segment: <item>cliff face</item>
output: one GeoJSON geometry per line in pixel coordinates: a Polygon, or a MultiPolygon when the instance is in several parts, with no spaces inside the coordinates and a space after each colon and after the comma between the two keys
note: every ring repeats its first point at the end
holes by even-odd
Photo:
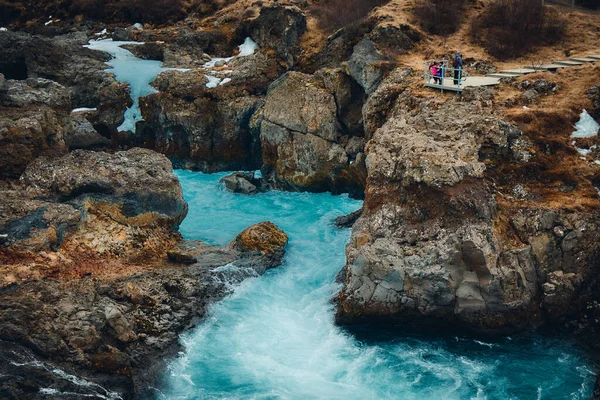
{"type": "MultiPolygon", "coordinates": [[[[351,241],[348,247],[344,286],[339,296],[338,322],[351,323],[375,319],[400,320],[416,324],[428,323],[443,326],[449,322],[454,326],[486,330],[532,328],[546,321],[557,322],[578,315],[593,289],[600,264],[600,245],[597,240],[600,227],[600,205],[590,179],[574,184],[588,197],[585,206],[556,205],[548,197],[532,188],[536,172],[544,163],[534,140],[484,102],[459,103],[454,100],[427,100],[413,95],[404,91],[395,103],[393,115],[374,134],[367,146],[367,186],[363,214],[354,227],[351,241]],[[507,176],[509,170],[523,172],[507,176]]],[[[575,187],[563,190],[574,192],[575,187]]]]}

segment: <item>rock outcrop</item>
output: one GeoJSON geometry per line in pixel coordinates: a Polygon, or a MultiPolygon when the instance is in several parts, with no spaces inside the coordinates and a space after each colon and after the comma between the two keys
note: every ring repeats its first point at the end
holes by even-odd
{"type": "Polygon", "coordinates": [[[0,37],[0,72],[8,79],[23,80],[30,78],[45,78],[56,82],[68,88],[73,108],[84,107],[98,107],[98,111],[94,124],[97,129],[110,135],[116,133],[116,129],[123,121],[123,112],[131,103],[128,86],[117,82],[112,74],[105,72],[108,55],[104,53],[87,49],[82,46],[88,42],[87,33],[81,32],[50,38],[29,35],[24,33],[4,32],[0,37]]]}
{"type": "Polygon", "coordinates": [[[179,349],[179,334],[199,321],[207,311],[207,306],[230,293],[234,285],[249,277],[264,273],[265,269],[280,265],[288,237],[271,223],[264,223],[248,228],[229,246],[217,247],[204,244],[202,252],[193,263],[186,267],[166,263],[149,271],[118,279],[99,280],[88,277],[72,281],[50,280],[29,282],[10,289],[0,289],[0,335],[3,339],[30,349],[39,369],[23,370],[18,366],[11,371],[15,378],[8,382],[0,381],[0,388],[18,397],[30,392],[35,396],[45,381],[48,388],[60,385],[60,374],[43,374],[43,362],[49,360],[79,377],[84,378],[124,397],[134,394],[139,397],[151,396],[151,386],[155,384],[166,365],[167,358],[176,354],[179,349]],[[37,378],[37,386],[27,383],[37,378]],[[223,270],[222,265],[231,265],[223,270]]]}
{"type": "Polygon", "coordinates": [[[18,178],[30,162],[40,156],[58,156],[66,153],[67,149],[64,137],[69,135],[72,129],[70,114],[71,102],[68,90],[56,82],[41,78],[32,78],[25,80],[8,80],[0,79],[0,175],[1,179],[18,178]]]}
{"type": "Polygon", "coordinates": [[[489,175],[499,165],[525,165],[536,156],[527,149],[531,146],[517,127],[484,112],[474,105],[449,102],[436,106],[424,100],[404,96],[395,106],[399,111],[376,131],[367,147],[368,182],[363,214],[354,227],[351,241],[347,251],[346,279],[339,297],[338,322],[349,323],[382,318],[417,324],[427,323],[486,330],[517,329],[536,326],[544,321],[559,321],[576,314],[600,267],[598,255],[600,248],[596,238],[600,230],[599,215],[566,209],[560,210],[542,203],[512,202],[504,200],[489,175]]]}
{"type": "MultiPolygon", "coordinates": [[[[353,100],[352,82],[340,70],[318,73],[313,76],[295,72],[287,73],[271,85],[260,116],[262,120],[260,126],[263,162],[262,174],[276,186],[294,190],[348,192],[358,195],[362,193],[365,178],[362,129],[357,132],[346,128],[357,124],[361,117],[359,113],[352,113],[356,122],[348,121],[344,125],[340,122],[345,106],[349,106],[353,100]]],[[[358,101],[362,102],[360,95],[358,101]]]]}
{"type": "Polygon", "coordinates": [[[266,222],[250,227],[227,246],[212,246],[205,243],[184,241],[176,229],[188,211],[181,188],[166,157],[145,148],[113,153],[76,151],[59,158],[40,158],[28,166],[20,181],[0,189],[0,338],[0,359],[12,364],[10,381],[0,379],[0,392],[16,398],[39,396],[41,387],[84,395],[95,390],[117,393],[124,398],[150,396],[149,389],[163,372],[167,358],[179,350],[179,334],[197,323],[204,315],[208,304],[224,297],[243,279],[259,275],[281,263],[288,237],[273,224],[266,222]],[[63,373],[89,381],[88,389],[71,387],[63,373]],[[26,358],[29,364],[20,364],[26,358]]]}
{"type": "Polygon", "coordinates": [[[262,98],[268,86],[281,72],[281,66],[274,60],[260,52],[249,56],[236,58],[231,63],[226,83],[213,88],[207,87],[204,72],[184,72],[172,71],[159,75],[154,84],[160,92],[141,99],[141,109],[145,121],[138,124],[135,135],[122,141],[124,145],[149,147],[168,156],[177,167],[199,170],[206,172],[229,170],[255,170],[261,167],[261,157],[259,131],[253,124],[252,117],[256,111],[264,103],[262,98]]]}
{"type": "Polygon", "coordinates": [[[303,12],[297,7],[293,6],[285,6],[277,5],[261,8],[259,16],[253,19],[244,21],[241,28],[247,36],[250,36],[262,48],[269,48],[275,50],[278,56],[287,62],[291,67],[294,63],[294,56],[300,43],[300,39],[306,30],[306,19],[303,12]]]}

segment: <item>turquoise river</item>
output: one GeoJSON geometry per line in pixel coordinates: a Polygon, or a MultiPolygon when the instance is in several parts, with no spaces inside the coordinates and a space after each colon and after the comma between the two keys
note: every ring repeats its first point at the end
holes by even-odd
{"type": "Polygon", "coordinates": [[[159,399],[482,399],[585,399],[591,394],[595,378],[593,364],[575,344],[567,339],[537,335],[517,336],[488,340],[450,335],[409,334],[397,326],[393,332],[364,327],[351,332],[334,324],[334,307],[331,301],[340,287],[334,280],[345,261],[345,246],[350,236],[350,230],[338,230],[331,223],[335,217],[359,209],[362,203],[342,195],[272,192],[251,196],[227,193],[217,182],[224,174],[209,175],[178,171],[190,211],[180,230],[186,239],[200,239],[215,244],[226,244],[249,225],[268,219],[282,228],[290,237],[284,264],[261,277],[247,280],[230,296],[212,307],[209,316],[200,326],[182,336],[183,352],[170,365],[159,392],[159,399]]]}

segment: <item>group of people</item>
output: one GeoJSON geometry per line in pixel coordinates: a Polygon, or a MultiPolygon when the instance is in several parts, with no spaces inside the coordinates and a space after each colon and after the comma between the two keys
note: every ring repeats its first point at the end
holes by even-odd
{"type": "MultiPolygon", "coordinates": [[[[443,84],[443,79],[444,79],[447,61],[445,57],[441,62],[433,61],[428,67],[435,84],[443,84]]],[[[461,52],[457,51],[455,55],[454,59],[452,63],[452,67],[454,72],[453,77],[453,81],[454,85],[458,85],[460,80],[462,77],[462,73],[463,61],[461,52]]]]}

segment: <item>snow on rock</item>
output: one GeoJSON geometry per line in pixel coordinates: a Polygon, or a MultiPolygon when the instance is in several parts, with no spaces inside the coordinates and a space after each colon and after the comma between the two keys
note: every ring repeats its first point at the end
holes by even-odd
{"type": "Polygon", "coordinates": [[[8,29],[4,27],[0,27],[0,32],[7,32],[8,30],[8,29]]]}
{"type": "Polygon", "coordinates": [[[97,108],[93,108],[81,107],[80,108],[76,108],[71,111],[73,113],[82,112],[93,111],[97,111],[97,108]]]}
{"type": "Polygon", "coordinates": [[[235,57],[221,58],[217,57],[213,58],[204,64],[204,68],[206,69],[215,67],[217,63],[218,65],[223,64],[223,65],[232,60],[235,57]]]}
{"type": "Polygon", "coordinates": [[[250,37],[247,37],[242,45],[239,46],[239,51],[241,52],[237,55],[241,57],[252,55],[258,48],[258,47],[257,43],[253,41],[250,37]]]}
{"type": "Polygon", "coordinates": [[[106,28],[104,29],[100,32],[93,34],[96,36],[100,36],[105,35],[107,34],[107,30],[106,28]]]}
{"type": "Polygon", "coordinates": [[[230,78],[226,78],[222,80],[219,84],[219,85],[223,85],[228,83],[232,81],[232,79],[230,78]]]}
{"type": "Polygon", "coordinates": [[[139,23],[135,23],[133,26],[133,28],[135,28],[137,30],[142,30],[143,28],[143,24],[139,23]]]}
{"type": "Polygon", "coordinates": [[[575,126],[576,129],[571,135],[572,138],[589,138],[597,136],[600,129],[600,126],[589,114],[585,109],[580,115],[580,119],[575,126]]]}
{"type": "Polygon", "coordinates": [[[207,88],[214,88],[218,86],[220,84],[221,80],[220,78],[210,75],[205,75],[205,76],[209,81],[206,85],[207,88]]]}

